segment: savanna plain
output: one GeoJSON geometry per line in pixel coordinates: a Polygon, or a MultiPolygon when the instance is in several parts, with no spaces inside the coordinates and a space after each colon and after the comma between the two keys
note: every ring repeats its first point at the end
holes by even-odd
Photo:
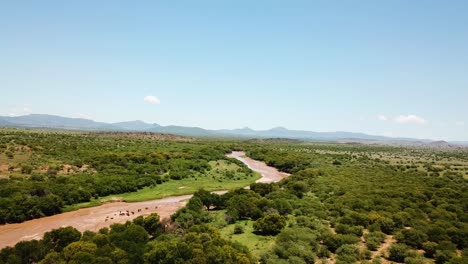
{"type": "Polygon", "coordinates": [[[78,132],[25,129],[0,129],[0,263],[251,263],[468,263],[468,149],[462,147],[430,148],[353,143],[313,142],[273,139],[252,140],[196,138],[150,133],[98,132],[78,132]],[[10,230],[33,230],[40,223],[42,230],[25,234],[10,230]],[[263,180],[268,172],[279,175],[276,180],[263,180]],[[60,218],[61,224],[57,227],[50,223],[60,218]],[[79,215],[85,215],[87,220],[82,220],[79,215]]]}

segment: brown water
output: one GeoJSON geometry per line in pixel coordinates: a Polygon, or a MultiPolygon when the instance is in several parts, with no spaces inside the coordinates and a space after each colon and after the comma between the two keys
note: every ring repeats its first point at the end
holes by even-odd
{"type": "Polygon", "coordinates": [[[267,165],[263,162],[255,160],[245,156],[245,152],[239,151],[235,151],[227,155],[228,157],[237,159],[245,164],[252,170],[260,173],[262,177],[255,182],[260,183],[266,183],[277,182],[286,177],[290,175],[284,172],[280,172],[275,168],[267,165]]]}
{"type": "MultiPolygon", "coordinates": [[[[32,220],[21,223],[15,224],[0,225],[0,248],[14,245],[20,241],[26,240],[41,239],[44,233],[61,227],[72,226],[82,232],[88,230],[93,231],[97,231],[103,227],[107,227],[114,223],[124,223],[137,217],[155,212],[159,214],[161,219],[169,217],[179,209],[185,205],[185,201],[191,198],[193,195],[185,195],[181,196],[174,196],[160,199],[134,203],[118,202],[108,203],[98,206],[90,208],[84,208],[78,210],[32,220]]],[[[262,177],[257,182],[267,183],[276,182],[290,175],[280,172],[275,168],[268,166],[262,162],[246,157],[244,152],[235,151],[227,156],[241,161],[254,171],[260,173],[262,177]]],[[[217,191],[219,195],[228,191],[217,191]]]]}

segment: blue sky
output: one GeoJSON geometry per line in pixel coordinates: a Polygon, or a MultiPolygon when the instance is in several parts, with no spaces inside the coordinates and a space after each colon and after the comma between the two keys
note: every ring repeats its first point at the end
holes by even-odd
{"type": "Polygon", "coordinates": [[[247,126],[256,129],[267,129],[275,126],[316,131],[349,131],[383,135],[452,140],[468,140],[468,1],[200,1],[46,1],[4,1],[0,3],[0,115],[18,115],[32,113],[43,113],[113,122],[139,119],[149,122],[210,128],[235,128],[247,126]],[[159,102],[145,100],[145,96],[155,96],[159,102]]]}

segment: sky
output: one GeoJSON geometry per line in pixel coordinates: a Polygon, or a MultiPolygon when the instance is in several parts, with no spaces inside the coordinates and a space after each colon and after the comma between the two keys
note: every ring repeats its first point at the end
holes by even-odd
{"type": "Polygon", "coordinates": [[[267,129],[278,126],[301,130],[362,132],[376,135],[451,140],[468,140],[468,17],[468,1],[408,1],[404,0],[372,1],[274,1],[218,1],[120,1],[114,0],[90,1],[19,1],[0,1],[0,115],[10,116],[34,113],[86,118],[108,122],[138,120],[165,125],[196,126],[211,129],[250,127],[254,129],[267,129]]]}

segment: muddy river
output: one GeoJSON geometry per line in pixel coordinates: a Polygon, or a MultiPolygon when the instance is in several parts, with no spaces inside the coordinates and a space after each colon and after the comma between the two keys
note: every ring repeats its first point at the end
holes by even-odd
{"type": "MultiPolygon", "coordinates": [[[[108,203],[95,207],[89,208],[85,208],[74,211],[32,220],[17,224],[12,224],[0,225],[0,248],[15,245],[18,241],[26,240],[41,239],[44,233],[61,227],[72,226],[82,232],[87,230],[96,231],[104,227],[107,227],[114,223],[124,223],[137,217],[143,215],[147,215],[154,212],[158,213],[162,219],[168,217],[185,205],[185,201],[191,198],[192,195],[185,195],[181,196],[174,196],[161,199],[133,203],[119,202],[108,203]]],[[[290,175],[269,166],[262,162],[246,157],[244,152],[234,151],[226,156],[237,159],[244,163],[252,170],[261,174],[261,178],[257,182],[267,183],[276,182],[290,175]]],[[[217,191],[216,193],[221,194],[227,191],[217,191]]]]}

